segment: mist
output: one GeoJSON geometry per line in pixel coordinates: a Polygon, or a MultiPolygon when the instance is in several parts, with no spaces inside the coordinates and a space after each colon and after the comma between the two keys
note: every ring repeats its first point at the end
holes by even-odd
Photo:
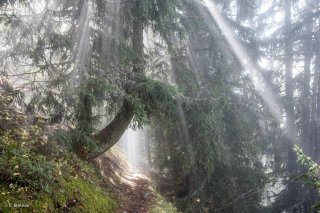
{"type": "Polygon", "coordinates": [[[124,212],[217,212],[238,213],[261,212],[311,213],[319,211],[320,158],[320,0],[275,1],[163,0],[51,0],[21,1],[0,1],[0,168],[0,211],[28,210],[34,212],[124,212]],[[42,195],[47,199],[30,199],[42,195]]]}

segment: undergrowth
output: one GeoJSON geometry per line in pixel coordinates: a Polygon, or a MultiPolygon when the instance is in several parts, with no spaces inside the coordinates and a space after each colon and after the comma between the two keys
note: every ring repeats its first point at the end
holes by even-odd
{"type": "Polygon", "coordinates": [[[29,122],[27,116],[4,104],[7,97],[0,94],[0,202],[0,212],[33,212],[37,213],[46,212],[95,212],[99,213],[112,212],[118,207],[117,201],[104,187],[104,183],[98,171],[89,163],[83,160],[60,144],[53,140],[48,140],[47,136],[44,132],[44,125],[39,125],[35,122],[29,122]]]}
{"type": "MultiPolygon", "coordinates": [[[[9,106],[12,99],[0,93],[0,212],[9,213],[21,212],[32,213],[62,213],[66,212],[75,213],[85,212],[100,213],[111,213],[116,211],[119,207],[118,201],[108,190],[107,184],[97,169],[90,163],[82,158],[75,149],[74,138],[77,134],[61,130],[55,131],[49,129],[49,132],[54,132],[57,134],[49,136],[48,129],[43,118],[37,117],[30,121],[30,117],[9,106]]],[[[158,194],[157,198],[150,211],[152,213],[176,213],[177,211],[174,206],[158,194]]],[[[121,165],[126,165],[126,160],[119,150],[112,151],[117,155],[117,159],[121,165]]],[[[86,145],[78,147],[91,147],[86,145]]]]}

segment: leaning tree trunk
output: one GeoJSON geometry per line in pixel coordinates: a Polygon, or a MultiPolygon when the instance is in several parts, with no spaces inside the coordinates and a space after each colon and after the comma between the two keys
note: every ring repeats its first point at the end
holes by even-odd
{"type": "MultiPolygon", "coordinates": [[[[94,158],[99,156],[107,151],[116,144],[128,127],[134,115],[134,107],[125,98],[122,105],[112,122],[99,132],[96,137],[98,145],[102,147],[101,151],[90,156],[90,158],[94,158]]],[[[132,24],[132,45],[135,55],[132,61],[132,72],[141,74],[144,72],[143,55],[143,24],[140,11],[141,11],[141,4],[139,0],[135,0],[131,9],[131,13],[133,17],[132,24]]],[[[131,91],[127,91],[128,93],[131,91]]]]}

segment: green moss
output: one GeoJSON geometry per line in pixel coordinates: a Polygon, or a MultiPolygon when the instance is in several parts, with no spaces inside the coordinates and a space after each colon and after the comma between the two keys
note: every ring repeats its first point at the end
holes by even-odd
{"type": "Polygon", "coordinates": [[[69,212],[91,212],[104,213],[113,212],[118,206],[117,202],[106,193],[99,187],[85,180],[69,176],[69,177],[60,179],[59,184],[51,188],[52,193],[42,192],[43,193],[29,191],[23,188],[10,188],[4,185],[0,185],[0,212],[4,212],[8,213],[15,212],[35,212],[39,213],[56,212],[63,212],[67,210],[69,212]],[[73,205],[71,205],[72,201],[75,201],[73,205]]]}
{"type": "Polygon", "coordinates": [[[23,188],[11,189],[8,187],[4,185],[0,185],[0,210],[3,210],[1,211],[6,213],[21,212],[46,212],[46,213],[50,212],[54,212],[54,208],[53,201],[51,197],[48,193],[40,193],[36,196],[35,197],[34,192],[30,192],[27,188],[23,188]]]}
{"type": "Polygon", "coordinates": [[[0,160],[0,212],[40,212],[92,212],[113,212],[117,205],[116,201],[105,192],[106,189],[98,187],[103,183],[100,173],[89,163],[82,160],[72,153],[66,151],[60,156],[53,157],[49,164],[45,156],[39,153],[38,150],[30,148],[32,144],[30,141],[19,138],[13,138],[11,135],[3,133],[0,137],[0,150],[5,150],[1,153],[0,160]]]}
{"type": "Polygon", "coordinates": [[[47,140],[42,131],[43,126],[30,126],[26,127],[22,125],[26,120],[26,116],[17,117],[11,116],[9,108],[4,106],[2,101],[3,97],[0,93],[0,118],[8,122],[6,131],[0,129],[0,212],[25,212],[32,213],[87,212],[102,213],[114,212],[118,205],[115,199],[105,192],[107,188],[99,187],[103,185],[103,178],[99,172],[89,163],[81,159],[75,154],[70,152],[54,140],[47,140]]]}
{"type": "Polygon", "coordinates": [[[55,198],[60,207],[64,208],[63,207],[67,205],[71,205],[72,201],[74,201],[74,206],[67,209],[71,212],[95,212],[99,213],[106,212],[104,213],[112,212],[117,207],[117,203],[108,194],[103,191],[97,186],[82,179],[73,177],[69,177],[66,179],[61,179],[59,183],[63,186],[57,194],[55,198]]]}
{"type": "Polygon", "coordinates": [[[166,199],[159,195],[157,195],[157,198],[154,204],[151,208],[150,213],[178,213],[178,211],[175,206],[171,203],[165,200],[166,199]]]}

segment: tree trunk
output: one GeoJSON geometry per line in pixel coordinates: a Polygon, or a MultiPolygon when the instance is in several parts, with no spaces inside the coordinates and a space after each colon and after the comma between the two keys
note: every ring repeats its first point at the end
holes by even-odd
{"type": "MultiPolygon", "coordinates": [[[[320,124],[320,74],[320,31],[318,30],[315,34],[315,54],[316,59],[315,62],[315,68],[314,75],[317,80],[317,88],[315,92],[314,96],[316,96],[316,104],[315,102],[316,108],[314,114],[315,114],[314,139],[314,152],[313,154],[315,162],[320,163],[320,124]]],[[[320,5],[320,1],[318,0],[314,3],[318,8],[320,5]]],[[[320,18],[314,22],[318,22],[318,27],[320,27],[320,18]]]]}
{"type": "MultiPolygon", "coordinates": [[[[313,84],[312,89],[312,93],[311,112],[311,127],[310,129],[311,133],[310,144],[311,142],[313,147],[312,154],[313,159],[316,163],[318,160],[318,154],[319,154],[317,150],[318,149],[317,145],[318,141],[319,140],[317,130],[318,132],[317,115],[317,99],[319,95],[318,96],[319,76],[318,69],[315,69],[314,72],[313,84]]],[[[316,58],[316,65],[319,64],[319,60],[317,55],[316,58]]]]}
{"type": "Polygon", "coordinates": [[[122,106],[115,117],[112,121],[112,122],[99,132],[99,133],[96,137],[97,140],[99,145],[103,145],[103,148],[101,152],[95,154],[94,157],[96,157],[102,154],[107,151],[113,146],[115,145],[126,130],[128,127],[132,119],[134,114],[132,106],[126,101],[124,101],[122,106]]]}
{"type": "Polygon", "coordinates": [[[287,206],[294,205],[296,202],[297,196],[297,186],[293,180],[297,174],[296,155],[293,150],[293,144],[295,143],[296,139],[295,125],[294,112],[293,85],[292,69],[293,67],[293,55],[292,44],[293,40],[292,36],[291,7],[291,0],[285,0],[285,26],[286,30],[285,39],[285,89],[286,95],[285,100],[286,124],[286,141],[285,141],[287,149],[287,164],[289,180],[287,187],[288,191],[288,201],[287,206]]]}
{"type": "MultiPolygon", "coordinates": [[[[318,116],[320,100],[319,99],[319,88],[320,84],[319,80],[320,74],[319,70],[320,66],[320,56],[318,48],[316,48],[314,53],[315,55],[315,66],[313,76],[312,96],[311,117],[311,141],[313,148],[312,153],[312,157],[315,162],[319,162],[319,142],[319,130],[318,126],[319,116],[318,116]]],[[[314,45],[317,46],[317,44],[314,45]]]]}
{"type": "MultiPolygon", "coordinates": [[[[316,106],[317,108],[315,110],[315,122],[314,126],[315,130],[314,143],[315,141],[314,157],[315,159],[314,160],[318,163],[320,163],[320,124],[319,126],[320,120],[320,52],[319,47],[316,51],[316,61],[315,78],[317,78],[317,89],[315,94],[314,94],[316,97],[316,106]]],[[[320,39],[320,32],[318,32],[319,36],[320,39]]]]}
{"type": "MultiPolygon", "coordinates": [[[[312,103],[311,98],[310,90],[311,80],[311,63],[313,55],[312,41],[313,35],[313,19],[312,19],[306,23],[304,46],[304,72],[303,79],[302,102],[302,107],[301,128],[302,132],[301,137],[301,144],[304,151],[307,156],[313,157],[314,149],[314,142],[310,140],[312,139],[311,122],[311,112],[310,107],[312,103]]],[[[305,210],[304,212],[316,212],[312,206],[317,202],[318,198],[317,192],[315,188],[303,186],[303,192],[302,197],[305,197],[302,204],[305,210]]],[[[313,12],[313,5],[315,6],[312,0],[308,0],[306,6],[306,17],[313,12]]],[[[301,172],[307,172],[308,168],[303,167],[301,172]]]]}
{"type": "MultiPolygon", "coordinates": [[[[128,101],[124,99],[122,106],[111,123],[104,128],[99,133],[96,137],[98,145],[102,146],[102,150],[98,153],[94,153],[90,158],[95,158],[109,150],[113,146],[116,144],[128,127],[134,115],[134,109],[132,105],[128,101]]],[[[139,0],[135,0],[131,9],[131,13],[133,17],[132,26],[132,46],[136,56],[132,59],[132,72],[143,74],[144,70],[143,57],[143,23],[141,17],[141,4],[139,0]]],[[[128,93],[131,91],[127,91],[128,93]]]]}
{"type": "Polygon", "coordinates": [[[88,131],[89,135],[92,129],[92,104],[88,95],[82,94],[81,93],[80,98],[79,113],[78,117],[79,121],[79,125],[78,128],[80,128],[82,130],[88,131]]]}
{"type": "MultiPolygon", "coordinates": [[[[310,90],[310,85],[311,61],[313,53],[312,50],[312,29],[313,25],[312,20],[306,24],[306,28],[304,46],[304,72],[303,79],[302,102],[302,107],[301,128],[302,132],[301,141],[302,148],[303,148],[306,155],[311,156],[313,148],[310,139],[310,107],[311,103],[310,90]]],[[[312,12],[312,10],[308,9],[310,7],[308,7],[306,12],[312,12]]]]}
{"type": "Polygon", "coordinates": [[[151,169],[152,165],[151,147],[150,145],[151,141],[151,138],[150,131],[151,130],[147,129],[145,135],[145,150],[147,158],[148,165],[151,169]]]}
{"type": "Polygon", "coordinates": [[[166,138],[164,134],[164,130],[160,124],[156,125],[155,126],[154,132],[157,145],[157,151],[158,149],[157,158],[157,168],[161,174],[164,171],[166,158],[167,153],[166,152],[166,148],[164,145],[165,140],[166,142],[166,138]]]}
{"type": "Polygon", "coordinates": [[[286,119],[286,132],[289,139],[294,141],[295,140],[294,119],[294,110],[293,89],[293,80],[292,76],[293,60],[292,43],[291,20],[291,0],[286,0],[285,5],[285,26],[286,30],[285,49],[285,89],[286,95],[285,99],[286,99],[285,103],[286,119]]]}

